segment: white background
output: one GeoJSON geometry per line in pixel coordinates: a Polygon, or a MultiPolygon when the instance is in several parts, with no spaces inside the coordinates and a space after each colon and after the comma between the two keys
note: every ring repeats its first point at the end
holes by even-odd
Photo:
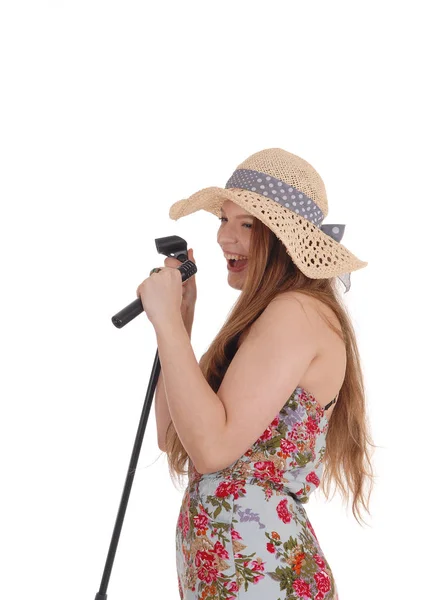
{"type": "MultiPolygon", "coordinates": [[[[11,600],[37,596],[51,600],[93,598],[98,591],[156,349],[155,331],[144,313],[120,330],[111,325],[111,316],[136,298],[136,289],[154,266],[162,266],[164,258],[156,252],[154,238],[180,234],[196,252],[198,297],[192,342],[198,360],[218,332],[239,293],[228,285],[226,263],[215,240],[220,221],[204,210],[175,222],[168,217],[169,205],[208,185],[224,185],[240,162],[263,148],[281,147],[308,160],[324,178],[330,207],[325,223],[346,223],[343,244],[370,265],[352,275],[352,288],[344,299],[352,315],[364,369],[368,409],[376,451],[374,459],[377,478],[366,526],[361,527],[337,495],[329,502],[317,491],[306,509],[335,576],[341,600],[443,598],[448,593],[445,575],[447,523],[443,490],[446,450],[446,246],[447,156],[446,29],[442,2],[234,2],[33,1],[3,0],[0,11],[1,277],[2,332],[1,419],[2,502],[0,595],[11,600]]],[[[182,494],[170,481],[165,456],[157,448],[155,410],[151,412],[108,590],[109,599],[178,598],[175,558],[175,530],[182,494]]]]}

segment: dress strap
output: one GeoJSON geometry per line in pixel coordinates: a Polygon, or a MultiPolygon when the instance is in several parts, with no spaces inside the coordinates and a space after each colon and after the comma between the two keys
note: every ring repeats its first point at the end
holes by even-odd
{"type": "Polygon", "coordinates": [[[339,392],[336,397],[330,402],[325,406],[324,410],[327,410],[331,405],[337,401],[339,394],[339,392]]]}

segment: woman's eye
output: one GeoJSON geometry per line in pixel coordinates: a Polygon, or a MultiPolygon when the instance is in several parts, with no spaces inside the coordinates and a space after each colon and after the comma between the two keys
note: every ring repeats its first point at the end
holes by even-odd
{"type": "MultiPolygon", "coordinates": [[[[252,226],[252,224],[245,223],[244,225],[243,223],[243,227],[245,225],[249,227],[247,228],[251,228],[252,226]]],[[[221,224],[223,220],[228,220],[224,217],[219,217],[221,218],[217,218],[221,221],[221,224]]]]}

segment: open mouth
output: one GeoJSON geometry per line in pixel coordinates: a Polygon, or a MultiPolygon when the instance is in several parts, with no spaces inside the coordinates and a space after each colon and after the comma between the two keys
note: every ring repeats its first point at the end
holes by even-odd
{"type": "Polygon", "coordinates": [[[232,271],[233,272],[238,272],[243,270],[246,266],[248,262],[248,259],[238,260],[232,259],[228,259],[228,270],[232,271]]]}

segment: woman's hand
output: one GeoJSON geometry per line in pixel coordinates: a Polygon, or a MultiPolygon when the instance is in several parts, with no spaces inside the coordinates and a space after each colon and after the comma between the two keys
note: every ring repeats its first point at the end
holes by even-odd
{"type": "MultiPolygon", "coordinates": [[[[148,318],[155,327],[176,315],[180,313],[185,323],[185,318],[189,311],[194,310],[194,306],[196,301],[196,291],[195,276],[193,276],[184,282],[182,282],[181,274],[177,267],[183,263],[173,257],[167,257],[165,260],[165,266],[159,272],[155,272],[143,281],[137,289],[137,296],[141,299],[143,306],[148,318]]],[[[188,258],[194,262],[191,248],[188,252],[188,258]]]]}
{"type": "MultiPolygon", "coordinates": [[[[182,296],[181,313],[185,324],[187,324],[188,319],[191,319],[191,317],[194,313],[197,296],[197,292],[195,276],[194,275],[182,283],[183,288],[182,291],[182,296]]],[[[177,268],[182,262],[173,257],[167,257],[164,262],[165,266],[177,268]]],[[[188,259],[196,264],[191,247],[188,251],[188,259]]]]}

